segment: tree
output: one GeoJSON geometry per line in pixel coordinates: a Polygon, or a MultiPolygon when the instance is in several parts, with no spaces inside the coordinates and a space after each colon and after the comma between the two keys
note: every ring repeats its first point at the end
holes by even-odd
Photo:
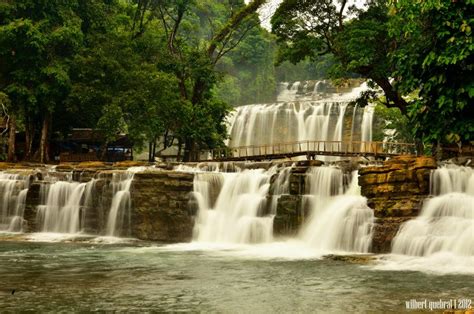
{"type": "Polygon", "coordinates": [[[239,1],[231,4],[231,15],[225,19],[213,21],[208,14],[196,14],[197,1],[189,0],[177,1],[137,1],[137,12],[135,16],[135,37],[141,36],[156,18],[161,24],[167,49],[166,61],[162,62],[161,68],[166,68],[176,76],[187,122],[183,124],[178,133],[180,137],[180,143],[184,143],[184,154],[182,158],[186,161],[195,160],[198,156],[199,147],[211,147],[221,144],[226,135],[224,121],[229,108],[221,101],[215,98],[214,87],[218,79],[216,71],[216,65],[222,58],[239,44],[251,28],[255,27],[254,19],[256,11],[266,0],[255,0],[246,5],[239,1]],[[196,29],[201,29],[203,24],[208,24],[209,33],[205,34],[198,32],[197,36],[192,36],[196,29]]]}
{"type": "Polygon", "coordinates": [[[1,22],[0,27],[0,89],[8,95],[12,103],[12,121],[16,121],[16,115],[21,114],[25,120],[27,136],[27,150],[31,149],[34,133],[35,123],[40,121],[41,127],[40,143],[37,155],[40,162],[46,162],[49,158],[48,153],[49,139],[52,115],[57,107],[62,105],[68,94],[70,86],[69,71],[69,62],[82,41],[82,34],[80,28],[80,20],[74,12],[77,5],[76,1],[65,3],[61,1],[35,2],[35,1],[22,0],[13,2],[4,1],[0,7],[1,22]]]}
{"type": "Polygon", "coordinates": [[[393,76],[398,78],[399,88],[403,93],[418,92],[419,96],[411,102],[408,114],[413,125],[415,135],[430,144],[442,142],[465,142],[474,140],[474,109],[473,102],[474,92],[473,57],[474,45],[472,35],[472,29],[474,22],[473,11],[474,1],[437,1],[431,0],[414,2],[406,0],[393,1],[390,10],[390,17],[389,30],[392,37],[397,38],[397,46],[391,55],[394,68],[393,76]]]}
{"type": "Polygon", "coordinates": [[[387,26],[388,21],[386,1],[380,0],[368,1],[366,9],[362,10],[350,5],[350,1],[340,0],[337,6],[333,0],[284,0],[272,18],[272,32],[278,36],[279,49],[278,62],[286,60],[296,63],[307,58],[314,60],[329,54],[333,55],[335,61],[331,69],[331,74],[334,78],[339,77],[346,77],[354,73],[370,79],[378,85],[385,93],[388,107],[398,107],[404,114],[407,110],[407,104],[395,88],[389,78],[392,72],[388,58],[388,53],[392,47],[392,42],[388,35],[387,26]]]}
{"type": "MultiPolygon", "coordinates": [[[[16,136],[16,120],[14,117],[10,117],[9,111],[11,103],[8,97],[4,92],[0,92],[0,104],[2,112],[0,117],[5,124],[5,130],[1,133],[2,139],[2,147],[3,145],[3,137],[6,132],[8,137],[7,142],[8,148],[7,152],[6,157],[7,161],[12,162],[16,161],[16,152],[15,148],[16,144],[15,142],[16,136]]],[[[4,159],[5,155],[2,154],[2,159],[4,159]]]]}
{"type": "MultiPolygon", "coordinates": [[[[149,25],[146,32],[136,36],[133,27],[133,6],[111,5],[102,5],[102,14],[94,15],[85,14],[84,18],[89,26],[85,32],[85,40],[86,44],[76,56],[73,63],[73,87],[68,99],[69,115],[80,115],[80,119],[76,119],[75,125],[86,127],[94,126],[101,130],[105,138],[102,149],[105,155],[107,143],[116,140],[118,133],[127,133],[135,148],[141,150],[147,143],[150,147],[150,161],[154,160],[154,154],[157,138],[161,136],[168,138],[168,134],[176,132],[177,121],[181,120],[182,114],[175,110],[180,99],[174,76],[161,71],[159,60],[166,59],[163,52],[166,48],[161,40],[163,35],[156,23],[149,25]]],[[[96,12],[97,8],[93,10],[84,8],[85,12],[96,12]]],[[[171,145],[170,141],[166,140],[166,145],[171,145]]],[[[92,1],[91,6],[98,5],[92,1]]]]}

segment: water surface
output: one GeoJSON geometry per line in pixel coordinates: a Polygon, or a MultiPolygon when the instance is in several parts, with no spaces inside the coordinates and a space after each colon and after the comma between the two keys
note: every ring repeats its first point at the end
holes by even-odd
{"type": "Polygon", "coordinates": [[[474,297],[474,276],[458,274],[442,275],[411,271],[398,271],[376,270],[372,267],[325,259],[304,255],[287,258],[251,254],[251,250],[260,251],[257,246],[250,249],[236,248],[229,249],[221,248],[208,249],[185,245],[163,246],[147,243],[54,243],[2,241],[0,245],[0,308],[4,311],[54,311],[127,310],[233,312],[365,312],[398,311],[405,310],[405,302],[413,298],[434,300],[467,297],[474,297]]]}

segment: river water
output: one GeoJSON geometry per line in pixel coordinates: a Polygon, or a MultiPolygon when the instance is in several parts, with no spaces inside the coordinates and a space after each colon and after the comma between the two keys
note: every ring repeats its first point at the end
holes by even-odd
{"type": "Polygon", "coordinates": [[[136,242],[108,244],[85,242],[77,243],[17,242],[9,240],[0,243],[0,308],[4,311],[95,311],[195,311],[232,313],[255,312],[399,312],[405,309],[405,301],[412,299],[425,299],[432,300],[474,297],[474,282],[472,275],[434,274],[423,272],[377,270],[372,266],[318,258],[297,248],[298,255],[291,255],[289,248],[266,244],[249,246],[219,247],[200,246],[196,244],[160,245],[143,242],[136,242]],[[285,256],[277,255],[284,251],[285,256]]]}

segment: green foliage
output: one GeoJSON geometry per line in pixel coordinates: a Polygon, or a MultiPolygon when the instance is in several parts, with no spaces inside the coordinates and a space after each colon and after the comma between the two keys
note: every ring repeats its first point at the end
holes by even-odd
{"type": "MultiPolygon", "coordinates": [[[[0,90],[12,100],[10,110],[18,115],[32,130],[31,136],[37,135],[43,121],[53,115],[53,133],[62,138],[72,127],[97,127],[103,131],[107,142],[113,141],[120,132],[127,132],[137,148],[142,148],[149,142],[154,142],[162,135],[184,142],[188,137],[209,146],[221,145],[226,135],[224,120],[229,108],[215,97],[214,87],[219,77],[206,51],[209,41],[209,34],[219,28],[225,27],[229,17],[228,4],[209,1],[171,1],[153,2],[151,7],[144,8],[143,22],[136,20],[142,3],[104,0],[100,1],[40,1],[22,0],[13,2],[0,0],[0,90]],[[174,43],[179,51],[179,58],[169,48],[168,31],[152,10],[156,5],[165,6],[168,14],[186,13],[174,43]],[[202,85],[194,102],[196,81],[202,85]],[[210,19],[214,24],[205,27],[201,27],[210,19]]],[[[235,10],[245,7],[242,0],[232,4],[235,10]]]]}
{"type": "MultiPolygon", "coordinates": [[[[347,1],[301,0],[284,0],[272,20],[273,32],[278,36],[280,61],[299,62],[308,58],[315,60],[320,55],[333,54],[334,62],[329,70],[332,78],[347,77],[354,73],[370,79],[385,91],[385,106],[399,108],[408,116],[413,135],[427,143],[469,141],[474,140],[474,110],[472,105],[474,96],[473,49],[472,31],[474,19],[472,15],[473,1],[440,1],[436,0],[418,1],[403,0],[391,1],[378,0],[368,1],[364,9],[351,8],[342,11],[340,5],[347,1]],[[420,95],[414,99],[405,99],[400,96],[416,92],[420,95]]],[[[383,116],[392,115],[378,107],[378,112],[383,116]]]]}
{"type": "Polygon", "coordinates": [[[387,4],[385,0],[377,0],[367,1],[365,9],[359,9],[353,6],[349,6],[349,1],[303,0],[284,0],[272,19],[272,30],[278,37],[279,48],[278,55],[278,62],[288,61],[295,63],[308,59],[316,62],[324,56],[330,56],[329,68],[325,71],[333,80],[361,76],[375,82],[384,92],[387,99],[387,105],[399,108],[406,113],[406,102],[394,88],[389,78],[392,68],[389,62],[388,53],[393,46],[388,34],[387,25],[388,21],[387,12],[387,4]]]}
{"type": "Polygon", "coordinates": [[[398,46],[391,56],[396,69],[393,75],[401,78],[399,88],[406,93],[419,89],[419,98],[413,101],[410,107],[409,116],[414,126],[415,135],[422,138],[426,143],[432,143],[437,141],[448,142],[470,141],[474,140],[474,114],[473,103],[474,91],[473,58],[474,45],[472,37],[472,29],[474,20],[472,13],[473,4],[463,1],[436,1],[430,0],[425,2],[402,1],[393,2],[391,9],[390,35],[400,40],[398,46]]]}
{"type": "Polygon", "coordinates": [[[289,82],[305,80],[326,79],[330,77],[330,71],[333,67],[334,63],[334,56],[331,54],[327,54],[312,59],[306,58],[302,60],[295,64],[293,64],[289,61],[284,61],[278,64],[275,75],[277,82],[289,82]]]}
{"type": "Polygon", "coordinates": [[[408,117],[402,114],[398,108],[388,108],[384,105],[384,101],[376,103],[374,114],[373,129],[374,130],[373,137],[373,141],[383,141],[386,137],[391,142],[397,142],[410,143],[414,141],[409,122],[408,117]]]}
{"type": "MultiPolygon", "coordinates": [[[[272,19],[273,35],[261,28],[255,11],[265,1],[255,0],[246,5],[243,0],[222,1],[202,0],[157,1],[79,0],[68,1],[0,0],[0,93],[9,113],[16,116],[19,129],[27,132],[37,147],[41,127],[52,118],[52,135],[63,137],[74,127],[89,127],[102,129],[108,142],[113,141],[119,132],[127,132],[137,148],[142,148],[164,136],[166,145],[177,142],[186,146],[186,150],[222,146],[227,135],[225,117],[232,105],[267,102],[274,99],[277,82],[308,79],[366,77],[383,89],[385,96],[376,107],[376,125],[398,130],[393,136],[398,141],[410,141],[414,135],[428,143],[474,141],[473,78],[472,1],[397,1],[371,0],[363,10],[351,6],[340,11],[340,4],[348,1],[304,0],[284,0],[272,19]],[[417,97],[400,97],[415,93],[417,97]],[[409,135],[408,126],[414,130],[409,135]]],[[[367,93],[361,102],[376,98],[375,93],[367,93]]]]}
{"type": "MultiPolygon", "coordinates": [[[[273,36],[263,29],[259,27],[253,27],[248,33],[244,40],[231,52],[226,56],[221,59],[217,66],[217,70],[223,73],[224,77],[217,85],[216,92],[219,98],[227,102],[232,105],[237,105],[266,102],[273,100],[275,96],[276,87],[274,57],[275,48],[273,36]]],[[[257,20],[252,23],[258,23],[257,20]]]]}

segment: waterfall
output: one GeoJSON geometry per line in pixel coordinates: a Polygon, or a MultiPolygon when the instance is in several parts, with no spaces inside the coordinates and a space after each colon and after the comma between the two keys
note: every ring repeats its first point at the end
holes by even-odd
{"type": "Polygon", "coordinates": [[[442,254],[448,254],[459,257],[471,257],[471,262],[474,255],[474,170],[468,167],[446,166],[433,171],[431,177],[431,190],[434,197],[425,201],[422,210],[417,218],[409,221],[402,225],[393,241],[392,253],[406,255],[427,257],[442,254]]]}
{"type": "Polygon", "coordinates": [[[0,172],[0,193],[1,197],[0,202],[0,231],[8,231],[13,232],[22,231],[23,225],[23,212],[24,212],[26,196],[28,191],[29,183],[29,175],[13,174],[4,172],[0,172]]]}
{"type": "Polygon", "coordinates": [[[361,141],[362,141],[360,149],[362,151],[369,151],[372,149],[365,143],[367,142],[371,142],[373,134],[372,135],[373,118],[375,107],[374,105],[369,104],[364,108],[362,120],[361,125],[361,141]]]}
{"type": "MultiPolygon", "coordinates": [[[[321,94],[320,89],[327,84],[321,81],[317,82],[307,81],[290,84],[286,83],[280,85],[280,91],[275,104],[256,104],[236,107],[229,119],[229,139],[227,143],[229,147],[260,146],[268,145],[267,153],[281,153],[288,152],[299,147],[293,148],[289,145],[275,148],[271,145],[286,143],[312,141],[371,141],[374,106],[368,105],[362,110],[353,109],[352,114],[346,117],[346,111],[351,101],[358,97],[360,92],[368,88],[365,83],[349,92],[337,94],[332,87],[323,88],[326,92],[321,94]],[[354,130],[361,130],[361,133],[354,134],[354,130]],[[323,94],[326,98],[321,98],[323,94]]],[[[317,147],[310,147],[316,150],[340,150],[339,144],[335,143],[327,145],[320,143],[317,147]]],[[[248,150],[235,153],[248,155],[260,154],[260,152],[248,150]]]]}
{"type": "Polygon", "coordinates": [[[277,210],[278,202],[279,198],[283,195],[290,194],[290,179],[291,171],[294,166],[294,164],[289,167],[284,167],[277,175],[273,185],[273,189],[271,197],[271,201],[270,214],[274,216],[277,214],[277,210]]]}
{"type": "Polygon", "coordinates": [[[37,220],[42,232],[75,233],[81,231],[81,210],[86,183],[82,183],[70,181],[58,181],[48,184],[42,184],[40,193],[42,205],[38,206],[37,220]]]}
{"type": "Polygon", "coordinates": [[[348,102],[339,103],[335,102],[304,102],[298,104],[292,103],[270,104],[241,106],[236,109],[235,117],[230,132],[230,136],[229,147],[236,147],[256,145],[268,145],[282,143],[312,140],[331,141],[341,141],[343,138],[344,118],[348,102]]]}
{"type": "MultiPolygon", "coordinates": [[[[290,193],[290,177],[293,166],[288,167],[248,170],[232,173],[194,171],[194,198],[198,207],[193,236],[194,242],[209,243],[237,243],[244,244],[273,242],[273,219],[277,212],[278,199],[283,195],[290,193]]],[[[300,239],[309,246],[321,252],[339,251],[368,252],[372,237],[373,213],[366,203],[366,199],[360,195],[360,189],[357,182],[357,172],[353,173],[351,182],[344,191],[344,176],[342,170],[333,166],[311,167],[306,174],[306,194],[303,198],[303,206],[308,208],[311,214],[308,222],[301,232],[300,239]]]]}
{"type": "Polygon", "coordinates": [[[130,167],[125,172],[119,173],[113,173],[111,185],[112,185],[112,192],[113,196],[107,220],[106,229],[106,236],[120,236],[124,235],[129,236],[131,233],[131,206],[130,189],[135,173],[146,170],[146,167],[130,167]]]}
{"type": "MultiPolygon", "coordinates": [[[[276,209],[270,204],[270,213],[268,209],[268,196],[271,178],[276,172],[276,167],[267,170],[262,169],[250,170],[234,173],[196,173],[194,181],[194,195],[199,207],[194,230],[194,241],[201,242],[230,243],[260,243],[273,241],[273,219],[276,209]]],[[[273,195],[277,198],[277,193],[283,193],[289,188],[284,177],[288,177],[288,170],[283,169],[277,177],[273,195]]]]}
{"type": "Polygon", "coordinates": [[[25,207],[26,205],[26,199],[28,191],[27,187],[26,189],[21,190],[19,194],[18,195],[16,203],[15,210],[8,229],[9,232],[22,232],[23,230],[24,219],[23,219],[25,207]]]}
{"type": "Polygon", "coordinates": [[[297,81],[292,84],[287,83],[283,83],[281,87],[279,95],[278,94],[277,99],[279,102],[284,101],[290,101],[295,99],[298,92],[298,89],[301,83],[302,82],[297,81]]]}
{"type": "MultiPolygon", "coordinates": [[[[93,226],[87,226],[87,222],[96,219],[87,216],[87,209],[94,207],[93,197],[97,180],[93,178],[86,183],[73,181],[72,172],[56,172],[55,168],[49,168],[43,175],[43,180],[40,185],[39,198],[39,205],[37,206],[36,223],[40,232],[74,234],[97,229],[93,226]]],[[[0,231],[16,232],[23,231],[24,220],[23,218],[31,175],[12,174],[0,171],[0,231]]],[[[107,235],[119,235],[128,232],[123,230],[130,227],[130,186],[135,173],[144,169],[143,167],[133,167],[122,173],[114,173],[111,184],[112,190],[112,200],[106,226],[107,235]]]]}
{"type": "Polygon", "coordinates": [[[474,170],[470,167],[461,167],[450,165],[439,168],[431,173],[430,184],[430,191],[432,195],[439,195],[446,194],[454,192],[465,193],[470,195],[474,195],[474,170]]]}
{"type": "Polygon", "coordinates": [[[331,251],[368,252],[370,248],[374,218],[373,212],[367,205],[366,198],[361,196],[357,183],[357,171],[352,176],[351,184],[344,194],[343,172],[336,167],[323,167],[309,168],[306,179],[307,193],[304,197],[303,206],[309,207],[310,217],[300,236],[302,240],[312,247],[320,251],[330,252],[331,251]]]}

